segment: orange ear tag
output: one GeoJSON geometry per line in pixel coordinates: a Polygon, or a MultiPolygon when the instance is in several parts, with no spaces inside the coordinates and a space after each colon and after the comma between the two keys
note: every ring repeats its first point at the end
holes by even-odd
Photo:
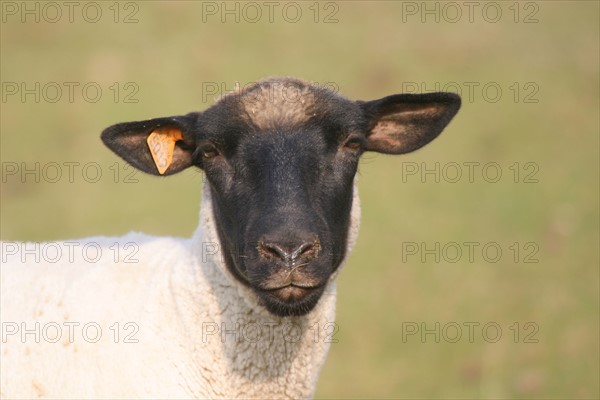
{"type": "Polygon", "coordinates": [[[156,166],[160,175],[164,174],[171,164],[173,159],[174,148],[176,141],[183,139],[181,131],[175,128],[159,128],[150,134],[147,139],[147,143],[156,166]]]}

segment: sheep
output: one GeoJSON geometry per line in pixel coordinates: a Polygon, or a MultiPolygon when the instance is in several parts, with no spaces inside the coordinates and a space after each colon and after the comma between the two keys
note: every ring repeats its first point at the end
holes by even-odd
{"type": "MultiPolygon", "coordinates": [[[[62,256],[31,261],[27,258],[38,244],[2,242],[2,388],[2,398],[312,398],[335,328],[336,276],[356,241],[361,214],[355,176],[360,156],[367,151],[389,154],[405,154],[424,146],[438,136],[460,108],[460,97],[452,93],[398,94],[371,101],[351,101],[320,85],[293,78],[268,78],[223,96],[204,112],[116,124],[104,130],[101,137],[105,145],[137,169],[156,176],[168,176],[192,166],[204,173],[199,226],[190,239],[155,237],[134,232],[118,238],[98,237],[55,243],[50,248],[62,256]],[[85,248],[96,250],[96,257],[77,250],[85,248]],[[122,251],[133,246],[134,254],[122,251]]],[[[160,207],[176,207],[177,196],[160,207]]]]}

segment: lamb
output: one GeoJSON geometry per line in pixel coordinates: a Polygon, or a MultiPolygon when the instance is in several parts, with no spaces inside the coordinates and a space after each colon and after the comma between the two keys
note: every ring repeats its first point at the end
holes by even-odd
{"type": "MultiPolygon", "coordinates": [[[[102,140],[109,148],[133,166],[149,174],[167,176],[193,166],[204,172],[199,226],[191,238],[154,237],[134,232],[119,238],[96,237],[52,244],[59,257],[42,257],[34,263],[26,257],[37,244],[2,242],[2,363],[1,392],[3,398],[302,398],[312,398],[335,326],[335,278],[357,239],[360,209],[355,177],[360,156],[367,151],[398,155],[418,149],[436,138],[459,110],[460,98],[452,93],[399,94],[372,101],[351,101],[326,88],[294,78],[268,78],[226,95],[203,112],[113,125],[102,132],[102,140]],[[95,257],[77,250],[86,247],[97,251],[95,257]],[[124,251],[128,246],[135,248],[135,255],[124,251]]],[[[178,202],[175,196],[160,206],[167,209],[178,202]]]]}

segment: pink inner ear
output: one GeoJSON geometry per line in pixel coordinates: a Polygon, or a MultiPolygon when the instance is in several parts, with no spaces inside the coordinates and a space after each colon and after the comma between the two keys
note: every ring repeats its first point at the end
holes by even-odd
{"type": "Polygon", "coordinates": [[[392,113],[381,118],[371,130],[370,141],[376,141],[387,146],[402,147],[410,145],[419,140],[418,135],[413,132],[415,122],[433,118],[437,116],[442,109],[434,104],[427,105],[421,104],[403,104],[392,113]]]}
{"type": "Polygon", "coordinates": [[[408,133],[407,128],[398,122],[400,121],[388,120],[381,120],[371,129],[371,133],[369,136],[369,141],[377,146],[387,148],[393,151],[397,151],[409,144],[410,138],[407,137],[408,133]]]}
{"type": "Polygon", "coordinates": [[[378,142],[386,146],[397,147],[403,144],[401,139],[406,133],[406,129],[398,121],[390,120],[380,120],[372,129],[368,139],[371,141],[378,142]]]}
{"type": "Polygon", "coordinates": [[[436,104],[430,104],[426,105],[422,104],[400,104],[388,118],[395,119],[402,121],[403,118],[412,119],[413,117],[422,118],[428,118],[433,117],[441,113],[445,109],[436,104]]]}
{"type": "Polygon", "coordinates": [[[409,112],[404,115],[397,113],[390,116],[390,117],[379,120],[371,130],[368,139],[374,149],[378,151],[396,154],[412,151],[413,147],[419,143],[420,139],[419,133],[421,132],[417,127],[419,121],[424,119],[421,114],[409,112]]]}

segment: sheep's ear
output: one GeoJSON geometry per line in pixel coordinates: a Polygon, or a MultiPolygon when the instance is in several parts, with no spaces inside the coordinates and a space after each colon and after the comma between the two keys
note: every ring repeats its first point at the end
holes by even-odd
{"type": "Polygon", "coordinates": [[[411,152],[427,144],[438,136],[458,111],[461,104],[460,96],[452,93],[429,93],[427,94],[399,94],[372,101],[359,103],[369,123],[369,129],[367,136],[366,150],[390,154],[399,154],[411,152]]]}
{"type": "Polygon", "coordinates": [[[176,173],[192,165],[193,161],[193,153],[195,149],[195,139],[194,130],[200,113],[191,113],[187,115],[152,119],[143,121],[120,123],[107,128],[101,133],[101,138],[105,145],[130,164],[142,171],[154,175],[168,175],[176,173]]]}

